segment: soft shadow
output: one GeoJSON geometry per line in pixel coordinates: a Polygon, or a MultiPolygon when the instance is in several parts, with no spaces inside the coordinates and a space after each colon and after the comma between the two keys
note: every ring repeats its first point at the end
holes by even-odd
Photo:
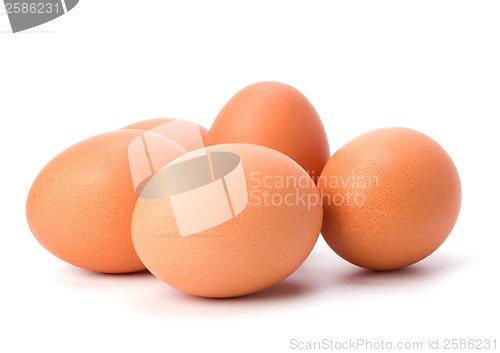
{"type": "Polygon", "coordinates": [[[337,286],[379,286],[404,285],[418,281],[436,279],[448,273],[455,271],[471,262],[471,258],[446,255],[436,255],[431,258],[422,260],[422,261],[402,269],[386,271],[377,271],[360,268],[356,268],[342,276],[338,279],[337,286]]]}
{"type": "Polygon", "coordinates": [[[53,273],[53,279],[56,283],[67,286],[76,287],[83,287],[87,288],[98,287],[100,288],[105,287],[128,286],[135,286],[136,282],[141,281],[156,280],[150,272],[146,270],[130,273],[124,273],[112,274],[95,272],[71,266],[62,266],[57,268],[53,273]]]}
{"type": "Polygon", "coordinates": [[[75,267],[63,265],[54,270],[52,276],[55,283],[70,289],[92,293],[106,293],[125,301],[125,305],[143,312],[144,310],[154,315],[162,315],[169,314],[211,320],[217,317],[225,317],[244,318],[253,315],[260,315],[273,311],[278,313],[285,307],[299,307],[306,306],[314,299],[320,299],[319,296],[340,299],[360,295],[364,297],[367,291],[375,293],[384,293],[386,289],[414,293],[434,281],[459,273],[462,268],[477,259],[471,257],[449,254],[439,254],[414,265],[399,270],[389,271],[375,271],[363,269],[349,264],[342,260],[326,256],[314,256],[304,263],[296,272],[286,279],[265,290],[245,296],[226,298],[205,298],[187,294],[171,287],[156,278],[148,271],[123,274],[108,274],[92,272],[75,267]]]}
{"type": "Polygon", "coordinates": [[[253,303],[267,301],[280,301],[290,299],[301,296],[310,290],[309,286],[296,280],[290,279],[278,283],[267,289],[255,293],[242,296],[225,298],[203,298],[192,296],[191,297],[197,298],[203,300],[221,302],[240,302],[253,303]]]}
{"type": "Polygon", "coordinates": [[[238,297],[224,298],[210,298],[194,296],[169,287],[163,283],[159,283],[154,290],[148,292],[144,291],[136,296],[134,302],[141,311],[146,310],[151,313],[162,315],[166,314],[211,319],[225,317],[242,318],[251,315],[262,315],[262,311],[266,312],[277,310],[294,302],[304,300],[305,295],[312,289],[300,281],[290,278],[278,283],[272,287],[256,293],[238,297]]]}
{"type": "Polygon", "coordinates": [[[342,284],[359,285],[386,285],[408,280],[413,280],[426,277],[428,275],[432,275],[428,270],[418,266],[419,265],[413,265],[402,269],[386,271],[378,271],[361,268],[355,269],[341,277],[339,282],[342,284]]]}

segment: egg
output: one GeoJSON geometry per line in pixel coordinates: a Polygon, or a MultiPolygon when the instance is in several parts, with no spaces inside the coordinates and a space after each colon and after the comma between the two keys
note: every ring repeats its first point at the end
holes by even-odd
{"type": "Polygon", "coordinates": [[[37,176],[28,194],[26,209],[28,224],[35,238],[50,252],[61,259],[76,266],[93,271],[111,273],[123,273],[145,270],[144,266],[134,250],[130,231],[131,225],[132,213],[142,187],[154,173],[169,162],[185,153],[184,149],[171,140],[158,134],[136,130],[120,130],[95,136],[80,142],[65,150],[49,162],[37,176]]]}
{"type": "Polygon", "coordinates": [[[461,202],[461,184],[457,170],[452,160],[445,150],[433,139],[417,131],[406,128],[394,127],[374,130],[358,136],[339,149],[329,160],[321,174],[318,185],[323,199],[324,215],[322,234],[329,246],[344,259],[356,265],[373,270],[390,270],[397,269],[416,263],[431,254],[445,241],[455,224],[459,213],[461,202]]]}
{"type": "Polygon", "coordinates": [[[248,143],[266,146],[279,151],[289,156],[305,169],[315,181],[330,157],[328,138],[320,118],[314,107],[302,93],[290,85],[277,82],[258,82],[244,88],[229,100],[219,113],[209,131],[206,140],[206,145],[213,145],[227,143],[248,143]]]}
{"type": "Polygon", "coordinates": [[[145,130],[156,133],[169,138],[176,142],[187,151],[192,151],[204,147],[204,143],[208,130],[202,126],[186,120],[169,118],[160,118],[154,119],[146,120],[132,124],[122,128],[123,129],[134,129],[145,130]]]}
{"type": "Polygon", "coordinates": [[[141,193],[134,210],[132,222],[132,237],[136,251],[147,268],[157,277],[171,286],[187,293],[205,297],[232,297],[245,295],[265,289],[286,278],[300,266],[312,250],[319,235],[323,217],[320,195],[312,179],[298,164],[284,154],[263,146],[248,144],[223,144],[204,148],[187,154],[171,162],[152,177],[141,193]]]}

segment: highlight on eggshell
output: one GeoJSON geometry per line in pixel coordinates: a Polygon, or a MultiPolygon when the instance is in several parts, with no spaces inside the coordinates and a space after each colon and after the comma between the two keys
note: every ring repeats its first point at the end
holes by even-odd
{"type": "Polygon", "coordinates": [[[150,131],[132,130],[119,130],[95,136],[78,143],[59,154],[46,165],[34,181],[27,198],[26,213],[29,226],[36,239],[50,252],[61,259],[76,266],[93,271],[111,273],[122,273],[140,271],[146,269],[135,252],[132,242],[130,229],[133,209],[138,197],[136,193],[154,172],[187,151],[177,143],[166,137],[150,131]]]}
{"type": "Polygon", "coordinates": [[[320,196],[317,188],[310,176],[294,161],[280,152],[263,146],[248,144],[224,144],[204,148],[187,154],[169,163],[151,178],[141,193],[134,210],[132,224],[132,238],[137,253],[148,269],[157,277],[173,287],[190,294],[207,297],[233,297],[253,293],[269,287],[286,278],[300,266],[312,250],[320,232],[323,216],[320,196]]]}
{"type": "Polygon", "coordinates": [[[247,143],[256,144],[272,148],[289,156],[305,169],[315,181],[319,176],[330,155],[328,139],[320,117],[311,103],[300,91],[289,85],[278,82],[267,81],[252,84],[239,91],[229,100],[218,114],[207,135],[206,146],[229,143],[247,143]]]}
{"type": "Polygon", "coordinates": [[[374,130],[361,135],[348,142],[335,153],[328,162],[322,172],[318,183],[323,201],[324,212],[322,235],[330,247],[339,255],[353,264],[370,269],[379,270],[389,270],[398,269],[415,263],[430,255],[443,243],[453,229],[459,213],[461,202],[461,184],[457,170],[452,160],[445,150],[433,139],[417,131],[408,128],[394,127],[374,130]]]}

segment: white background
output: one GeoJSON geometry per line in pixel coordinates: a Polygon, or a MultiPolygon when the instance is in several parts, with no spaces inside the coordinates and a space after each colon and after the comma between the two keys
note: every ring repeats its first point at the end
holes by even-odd
{"type": "Polygon", "coordinates": [[[0,315],[1,319],[0,352],[174,352],[187,351],[220,352],[288,352],[291,339],[310,341],[326,338],[338,341],[362,338],[391,341],[467,338],[496,338],[499,347],[499,220],[500,18],[500,1],[251,1],[168,1],[82,0],[75,9],[55,21],[23,33],[11,34],[6,14],[0,12],[0,85],[2,220],[0,315]],[[223,104],[243,86],[262,80],[278,80],[296,86],[311,100],[322,118],[330,140],[332,153],[348,140],[365,131],[382,126],[406,126],[422,131],[437,140],[455,160],[463,185],[463,207],[455,229],[442,247],[426,260],[405,270],[386,273],[367,272],[343,261],[320,240],[305,264],[285,281],[261,293],[237,299],[217,300],[191,297],[168,287],[148,273],[125,275],[96,274],[67,265],[44,250],[31,235],[25,219],[24,206],[29,187],[41,168],[60,151],[87,137],[145,119],[161,117],[185,118],[209,127],[223,104]]]}

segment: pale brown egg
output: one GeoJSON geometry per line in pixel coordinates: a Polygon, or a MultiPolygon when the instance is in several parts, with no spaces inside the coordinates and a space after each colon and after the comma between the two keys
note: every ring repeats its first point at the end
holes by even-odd
{"type": "Polygon", "coordinates": [[[138,198],[136,189],[142,190],[142,185],[159,169],[186,151],[173,141],[157,134],[136,130],[120,130],[95,136],[75,144],[58,155],[47,164],[35,179],[28,196],[26,208],[27,219],[31,230],[36,239],[50,252],[61,259],[76,266],[97,272],[118,273],[139,271],[145,269],[133,247],[130,229],[133,209],[138,198]]]}
{"type": "Polygon", "coordinates": [[[294,161],[280,152],[262,146],[247,144],[226,144],[208,147],[189,153],[173,161],[159,171],[144,188],[135,207],[132,224],[132,234],[134,245],[141,260],[154,275],[168,284],[187,293],[207,297],[233,297],[253,293],[271,286],[287,277],[300,266],[312,250],[320,232],[322,220],[321,200],[315,184],[306,172],[294,161]]]}
{"type": "Polygon", "coordinates": [[[277,150],[289,156],[305,169],[315,181],[328,160],[330,156],[328,139],[320,118],[314,107],[302,93],[290,85],[277,82],[258,82],[242,89],[228,101],[219,113],[210,129],[206,139],[206,145],[213,145],[227,143],[248,143],[266,146],[277,150]]]}
{"type": "Polygon", "coordinates": [[[389,270],[401,268],[420,261],[436,250],[445,240],[454,226],[459,213],[461,202],[461,185],[457,169],[447,152],[433,139],[415,130],[394,127],[373,130],[355,138],[339,149],[327,163],[322,173],[318,184],[323,198],[324,215],[322,235],[331,248],[339,255],[348,261],[359,266],[376,270],[389,270]]]}

